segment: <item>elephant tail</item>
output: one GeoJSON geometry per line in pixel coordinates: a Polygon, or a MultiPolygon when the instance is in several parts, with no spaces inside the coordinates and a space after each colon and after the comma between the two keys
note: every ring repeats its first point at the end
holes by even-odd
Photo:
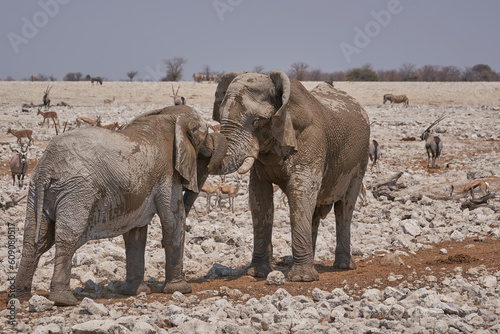
{"type": "Polygon", "coordinates": [[[34,182],[36,198],[35,207],[35,233],[34,248],[34,252],[36,255],[39,238],[41,226],[41,222],[43,211],[44,198],[45,190],[45,186],[40,177],[38,177],[34,182]]]}

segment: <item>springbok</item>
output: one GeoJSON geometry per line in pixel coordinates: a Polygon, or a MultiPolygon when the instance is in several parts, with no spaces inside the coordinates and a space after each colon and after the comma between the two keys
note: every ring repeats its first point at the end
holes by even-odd
{"type": "Polygon", "coordinates": [[[13,186],[15,186],[15,178],[17,174],[18,184],[19,188],[22,189],[23,185],[24,178],[28,168],[28,163],[27,156],[29,147],[27,144],[25,150],[23,144],[20,151],[15,149],[15,152],[12,156],[10,160],[10,168],[12,175],[13,182],[13,186]]]}
{"type": "Polygon", "coordinates": [[[237,186],[235,187],[231,185],[223,184],[222,183],[222,179],[221,179],[218,184],[219,190],[218,205],[220,209],[221,207],[221,199],[224,198],[228,198],[231,209],[231,212],[234,213],[234,199],[238,194],[239,188],[240,190],[240,180],[237,181],[237,186]]]}
{"type": "Polygon", "coordinates": [[[85,117],[80,117],[76,118],[77,127],[80,127],[81,123],[86,123],[90,125],[95,126],[99,121],[100,123],[100,117],[99,115],[95,116],[97,117],[96,119],[92,119],[85,117]]]}
{"type": "MultiPolygon", "coordinates": [[[[58,118],[57,112],[53,111],[42,112],[40,108],[39,107],[37,115],[42,115],[43,117],[43,121],[41,125],[41,127],[43,127],[47,119],[52,119],[53,122],[57,121],[58,126],[60,124],[58,118]]],[[[50,120],[48,120],[48,125],[50,128],[50,120]]]]}
{"type": "Polygon", "coordinates": [[[358,195],[358,197],[361,201],[361,206],[366,206],[368,204],[366,196],[366,187],[364,186],[364,182],[361,183],[360,191],[358,195]]]}
{"type": "Polygon", "coordinates": [[[470,193],[472,199],[474,199],[474,193],[476,192],[480,192],[484,196],[490,193],[490,187],[488,183],[484,180],[475,180],[475,181],[467,183],[460,191],[454,192],[454,185],[451,185],[451,187],[450,198],[454,198],[455,194],[467,196],[467,193],[470,193]]]}
{"type": "Polygon", "coordinates": [[[219,196],[219,186],[217,185],[215,186],[208,184],[205,183],[200,190],[206,194],[207,202],[207,213],[211,211],[211,197],[214,196],[215,196],[216,200],[215,205],[217,205],[217,201],[219,196]]]}
{"type": "Polygon", "coordinates": [[[10,127],[7,131],[7,134],[11,134],[17,137],[17,143],[20,144],[21,144],[21,138],[28,138],[29,140],[29,144],[27,145],[31,145],[32,141],[33,143],[35,142],[33,138],[32,137],[32,130],[27,129],[25,130],[18,130],[20,131],[12,130],[10,127]]]}
{"type": "Polygon", "coordinates": [[[43,104],[47,110],[48,109],[50,108],[50,103],[51,101],[49,95],[51,88],[52,90],[53,84],[51,87],[47,86],[47,87],[44,94],[43,99],[43,104]]]}
{"type": "Polygon", "coordinates": [[[391,108],[393,107],[394,103],[402,103],[406,106],[410,105],[409,104],[409,100],[407,96],[405,95],[401,95],[385,94],[383,97],[383,104],[388,101],[391,102],[391,108]]]}
{"type": "Polygon", "coordinates": [[[435,163],[438,158],[440,157],[443,145],[442,140],[431,131],[432,127],[438,123],[445,118],[445,114],[435,121],[424,131],[420,137],[421,140],[425,140],[425,147],[427,154],[427,168],[440,168],[435,163]],[[429,161],[432,156],[432,167],[429,167],[429,161]]]}
{"type": "Polygon", "coordinates": [[[120,128],[120,126],[117,122],[105,125],[102,125],[100,119],[96,122],[96,126],[106,129],[114,131],[120,128]]]}
{"type": "MultiPolygon", "coordinates": [[[[277,207],[277,208],[282,209],[282,208],[287,206],[287,204],[285,200],[286,199],[286,195],[283,191],[279,197],[279,204],[277,207]]],[[[273,193],[279,192],[277,191],[281,189],[280,188],[278,185],[274,184],[273,185],[273,193]]]]}
{"type": "Polygon", "coordinates": [[[115,97],[112,98],[114,99],[104,99],[104,105],[108,104],[112,104],[115,100],[115,97]]]}
{"type": "Polygon", "coordinates": [[[178,86],[177,91],[174,92],[174,88],[172,83],[172,93],[175,95],[171,96],[174,98],[174,105],[185,105],[185,98],[182,96],[178,96],[178,92],[180,88],[180,85],[178,86]]]}

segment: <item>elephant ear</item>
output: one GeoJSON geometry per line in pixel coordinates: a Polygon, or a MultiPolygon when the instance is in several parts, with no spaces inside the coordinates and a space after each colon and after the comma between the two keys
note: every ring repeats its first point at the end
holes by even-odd
{"type": "Polygon", "coordinates": [[[191,132],[195,130],[198,126],[197,121],[185,114],[177,116],[175,127],[175,146],[176,150],[175,155],[175,167],[184,180],[183,183],[184,187],[194,192],[198,192],[197,181],[197,152],[191,141],[191,132]]]}
{"type": "Polygon", "coordinates": [[[228,72],[223,74],[220,79],[216,90],[213,110],[213,114],[212,119],[217,121],[221,124],[221,117],[219,109],[222,102],[226,93],[228,87],[234,78],[241,74],[246,72],[228,72]]]}
{"type": "Polygon", "coordinates": [[[281,96],[281,106],[272,117],[271,122],[271,130],[274,137],[281,144],[282,152],[286,155],[291,154],[295,149],[297,143],[291,117],[289,111],[289,106],[288,104],[290,96],[291,88],[290,80],[284,72],[276,70],[271,70],[268,75],[273,83],[275,90],[275,97],[279,99],[281,96]]]}

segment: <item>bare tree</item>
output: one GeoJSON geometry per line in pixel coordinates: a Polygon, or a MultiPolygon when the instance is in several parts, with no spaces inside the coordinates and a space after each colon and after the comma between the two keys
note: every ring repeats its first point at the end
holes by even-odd
{"type": "Polygon", "coordinates": [[[166,66],[166,76],[161,80],[166,81],[178,81],[183,78],[182,77],[183,65],[188,62],[186,61],[188,60],[183,57],[175,57],[164,60],[164,62],[166,66]]]}
{"type": "Polygon", "coordinates": [[[414,64],[410,63],[403,63],[399,69],[399,73],[402,81],[406,81],[415,80],[416,78],[414,71],[415,72],[416,67],[414,64]]]}
{"type": "Polygon", "coordinates": [[[291,77],[293,77],[298,80],[304,80],[305,73],[309,65],[303,62],[295,62],[291,64],[291,77]]]}
{"type": "Polygon", "coordinates": [[[81,72],[68,72],[63,78],[64,81],[80,81],[82,77],[83,76],[81,72]]]}
{"type": "Polygon", "coordinates": [[[133,78],[137,75],[138,71],[130,71],[128,72],[127,73],[128,78],[129,76],[130,81],[133,81],[133,78]]]}
{"type": "Polygon", "coordinates": [[[321,69],[313,69],[308,73],[307,80],[314,81],[321,81],[323,76],[321,69]]]}
{"type": "Polygon", "coordinates": [[[262,65],[256,65],[255,67],[254,65],[253,72],[258,73],[263,73],[264,71],[264,66],[262,65]]]}

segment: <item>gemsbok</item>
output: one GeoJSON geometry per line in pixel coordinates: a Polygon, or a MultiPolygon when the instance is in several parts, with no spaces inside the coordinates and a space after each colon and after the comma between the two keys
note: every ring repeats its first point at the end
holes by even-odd
{"type": "Polygon", "coordinates": [[[427,154],[427,168],[439,168],[436,164],[436,160],[440,157],[442,150],[443,145],[442,140],[431,131],[432,127],[438,123],[445,118],[445,114],[435,121],[424,131],[420,137],[420,139],[425,141],[425,147],[427,154]],[[429,162],[432,157],[432,166],[430,167],[429,162]]]}

